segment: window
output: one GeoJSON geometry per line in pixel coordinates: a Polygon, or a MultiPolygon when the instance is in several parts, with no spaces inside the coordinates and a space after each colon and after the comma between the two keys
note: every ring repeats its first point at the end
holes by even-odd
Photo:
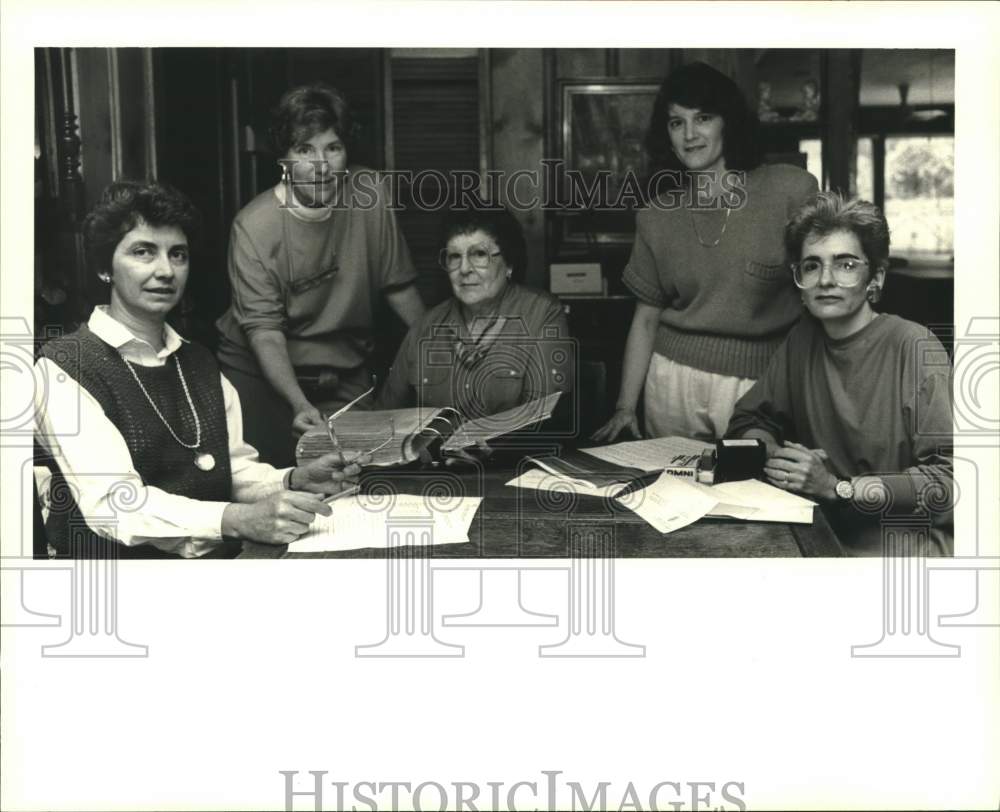
{"type": "Polygon", "coordinates": [[[857,198],[871,202],[875,202],[873,154],[873,139],[869,137],[858,138],[857,146],[856,167],[856,188],[857,198]]]}
{"type": "Polygon", "coordinates": [[[884,209],[892,234],[893,255],[903,256],[912,261],[924,260],[934,262],[951,261],[954,248],[953,233],[954,187],[954,138],[949,136],[907,136],[885,138],[884,209]]]}

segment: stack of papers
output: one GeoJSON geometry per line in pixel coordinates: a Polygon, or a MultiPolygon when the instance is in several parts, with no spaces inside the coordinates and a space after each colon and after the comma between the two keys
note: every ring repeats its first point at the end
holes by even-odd
{"type": "Polygon", "coordinates": [[[660,532],[664,534],[688,525],[706,516],[731,518],[749,521],[812,524],[814,502],[756,480],[748,480],[709,486],[664,472],[654,483],[634,492],[618,495],[621,491],[621,485],[598,487],[581,480],[565,478],[533,468],[506,484],[514,487],[575,493],[613,499],[639,516],[660,532]]]}
{"type": "Polygon", "coordinates": [[[747,521],[812,524],[815,502],[753,479],[726,483],[710,486],[664,473],[657,482],[643,490],[617,500],[631,509],[663,533],[691,523],[704,516],[733,518],[747,521]],[[659,529],[669,525],[669,530],[659,529]]]}
{"type": "Polygon", "coordinates": [[[388,548],[402,543],[417,544],[447,544],[469,542],[468,531],[482,500],[478,497],[435,498],[431,501],[420,495],[396,494],[390,508],[385,499],[359,494],[330,501],[332,512],[330,516],[316,516],[308,532],[288,547],[289,553],[306,553],[374,548],[388,548]],[[390,545],[390,535],[399,540],[390,545]]]}

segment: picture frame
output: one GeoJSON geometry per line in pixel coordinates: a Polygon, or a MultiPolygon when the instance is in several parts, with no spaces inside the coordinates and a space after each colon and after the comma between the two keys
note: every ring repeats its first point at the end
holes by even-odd
{"type": "MultiPolygon", "coordinates": [[[[587,185],[594,183],[599,172],[607,173],[607,185],[601,187],[600,202],[596,207],[570,206],[558,213],[559,234],[562,242],[571,245],[598,243],[622,244],[631,242],[634,235],[635,207],[618,208],[613,205],[618,198],[628,172],[642,182],[649,168],[644,142],[659,85],[656,81],[614,80],[604,79],[598,82],[566,81],[560,83],[561,158],[563,167],[587,185]]],[[[564,178],[560,192],[563,200],[570,201],[569,181],[564,178]]]]}

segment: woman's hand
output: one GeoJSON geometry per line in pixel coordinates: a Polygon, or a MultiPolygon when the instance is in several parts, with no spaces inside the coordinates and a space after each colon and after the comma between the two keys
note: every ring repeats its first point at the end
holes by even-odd
{"type": "Polygon", "coordinates": [[[283,490],[255,503],[244,504],[232,503],[225,508],[222,519],[222,535],[271,544],[289,544],[305,533],[317,513],[324,516],[330,515],[332,511],[319,495],[283,490]]]}
{"type": "Polygon", "coordinates": [[[363,466],[371,462],[371,456],[348,452],[343,453],[335,451],[312,460],[304,466],[299,466],[292,470],[290,481],[291,487],[296,490],[322,494],[336,494],[355,486],[363,466]]]}
{"type": "Polygon", "coordinates": [[[317,428],[324,428],[326,423],[322,415],[318,409],[310,404],[297,411],[293,420],[292,427],[293,436],[297,438],[310,429],[317,428]]]}
{"type": "Polygon", "coordinates": [[[809,449],[800,444],[786,441],[782,446],[776,448],[765,464],[764,472],[771,484],[789,491],[826,500],[836,500],[835,487],[838,479],[826,467],[827,453],[821,449],[809,449]]]}
{"type": "Polygon", "coordinates": [[[618,408],[606,424],[593,433],[590,439],[596,442],[611,443],[626,428],[636,439],[643,439],[643,435],[639,427],[636,415],[633,409],[618,408]]]}

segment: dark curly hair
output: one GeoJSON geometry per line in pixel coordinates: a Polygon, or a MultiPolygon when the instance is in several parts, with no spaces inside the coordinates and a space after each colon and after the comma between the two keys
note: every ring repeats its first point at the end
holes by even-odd
{"type": "Polygon", "coordinates": [[[813,234],[821,237],[840,231],[853,233],[861,244],[869,265],[870,275],[888,267],[890,240],[890,230],[883,212],[872,203],[858,199],[847,200],[836,192],[825,191],[819,193],[802,205],[786,226],[784,237],[787,255],[794,261],[799,259],[805,239],[813,234]]]}
{"type": "Polygon", "coordinates": [[[84,247],[89,267],[96,272],[110,272],[115,249],[124,236],[141,223],[156,227],[177,227],[183,231],[192,250],[197,243],[201,233],[201,215],[186,195],[166,184],[125,181],[111,183],[103,192],[99,201],[86,217],[83,224],[84,247]]]}
{"type": "Polygon", "coordinates": [[[727,170],[751,170],[760,164],[758,145],[758,120],[735,82],[711,66],[698,62],[679,67],[668,75],[661,86],[655,101],[645,144],[650,160],[650,172],[668,170],[684,172],[686,168],[673,152],[668,129],[670,105],[674,104],[721,116],[723,120],[723,154],[727,170]]]}
{"type": "Polygon", "coordinates": [[[495,241],[505,262],[510,266],[512,281],[519,282],[525,278],[527,263],[527,247],[522,226],[510,211],[500,206],[482,207],[449,210],[446,214],[441,234],[441,246],[446,246],[448,241],[457,235],[470,234],[478,230],[483,231],[495,241]]]}
{"type": "Polygon", "coordinates": [[[357,134],[357,127],[347,99],[342,92],[324,82],[316,82],[295,87],[285,92],[272,112],[269,134],[272,149],[278,157],[286,155],[290,148],[328,129],[333,129],[344,143],[349,155],[357,134]]]}

